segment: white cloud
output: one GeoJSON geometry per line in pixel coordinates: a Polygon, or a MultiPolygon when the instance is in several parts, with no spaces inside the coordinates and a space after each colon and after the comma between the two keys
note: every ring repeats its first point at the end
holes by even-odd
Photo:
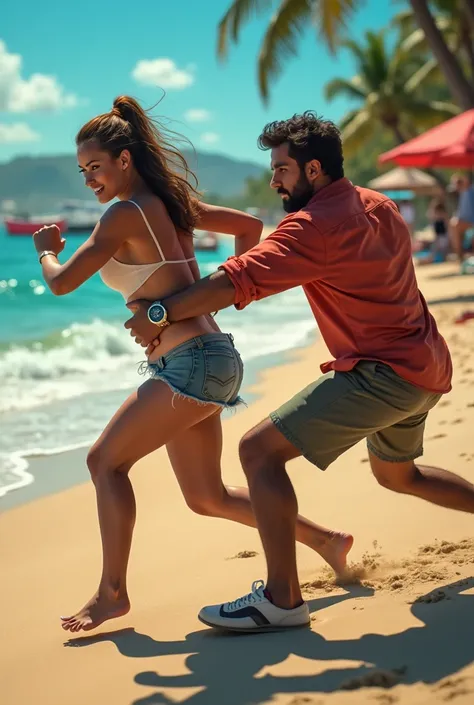
{"type": "Polygon", "coordinates": [[[220,139],[220,135],[216,133],[212,132],[205,132],[207,133],[203,133],[200,137],[201,142],[205,143],[206,144],[213,144],[217,143],[220,139]]]}
{"type": "Polygon", "coordinates": [[[204,109],[189,109],[184,115],[185,119],[190,122],[204,122],[210,120],[212,116],[208,110],[204,109]]]}
{"type": "Polygon", "coordinates": [[[41,137],[33,130],[25,123],[4,124],[0,123],[0,144],[11,143],[19,143],[36,141],[41,137]]]}
{"type": "Polygon", "coordinates": [[[159,86],[165,88],[180,90],[190,86],[194,81],[194,77],[191,66],[186,69],[179,69],[172,59],[166,58],[158,58],[150,60],[142,60],[138,61],[131,75],[138,82],[145,85],[159,86]]]}
{"type": "Polygon", "coordinates": [[[23,112],[46,111],[54,110],[64,107],[73,107],[78,103],[75,95],[66,93],[55,77],[38,73],[33,74],[27,78],[22,78],[22,57],[18,54],[9,53],[5,43],[0,40],[0,111],[19,113],[23,112]]]}

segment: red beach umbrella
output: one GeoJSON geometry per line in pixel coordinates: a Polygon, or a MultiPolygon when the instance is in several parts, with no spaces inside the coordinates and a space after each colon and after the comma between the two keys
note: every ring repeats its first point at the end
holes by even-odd
{"type": "Polygon", "coordinates": [[[395,148],[379,156],[379,163],[392,162],[403,167],[428,168],[432,167],[459,168],[474,168],[474,109],[470,109],[456,116],[395,148]]]}

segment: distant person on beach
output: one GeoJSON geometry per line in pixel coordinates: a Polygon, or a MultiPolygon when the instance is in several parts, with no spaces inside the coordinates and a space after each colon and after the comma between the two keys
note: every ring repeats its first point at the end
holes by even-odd
{"type": "Polygon", "coordinates": [[[450,244],[448,232],[449,224],[449,218],[444,201],[436,197],[431,203],[428,209],[427,216],[431,223],[433,230],[434,238],[429,247],[429,253],[422,257],[416,258],[416,265],[444,262],[450,250],[450,244]]]}
{"type": "Polygon", "coordinates": [[[458,195],[458,203],[456,211],[450,222],[450,235],[453,249],[460,263],[464,261],[464,242],[466,233],[470,230],[474,229],[474,186],[472,180],[472,174],[454,174],[451,179],[450,186],[450,190],[458,195]]]}
{"type": "MultiPolygon", "coordinates": [[[[189,316],[183,322],[169,326],[165,310],[159,303],[148,312],[154,331],[162,332],[160,348],[149,355],[143,371],[150,376],[122,405],[89,452],[87,462],[95,486],[103,553],[103,569],[97,592],[76,614],[62,618],[62,627],[73,632],[93,629],[104,621],[127,613],[130,608],[126,577],[135,518],[135,498],[128,474],[135,462],[164,445],[188,506],[195,512],[256,526],[247,488],[224,487],[221,474],[222,431],[220,413],[223,408],[237,406],[244,368],[231,336],[221,332],[211,315],[189,316]]],[[[263,223],[249,214],[200,202],[190,180],[192,176],[182,155],[165,140],[163,132],[132,97],[117,97],[110,112],[96,117],[83,126],[76,137],[78,161],[86,186],[92,189],[101,204],[120,199],[109,207],[89,238],[63,265],[57,260],[65,245],[57,226],[45,226],[35,233],[34,240],[46,283],[56,296],[70,293],[99,271],[105,284],[121,293],[127,302],[137,298],[160,300],[200,279],[192,238],[194,227],[234,235],[236,256],[242,255],[259,242],[263,223]]],[[[338,574],[343,571],[352,542],[351,535],[326,530],[301,517],[297,521],[297,539],[319,553],[338,574]]]]}
{"type": "MultiPolygon", "coordinates": [[[[233,601],[203,608],[198,616],[207,626],[249,632],[309,625],[309,610],[302,597],[296,565],[295,534],[297,499],[286,469],[287,462],[302,455],[322,471],[358,442],[366,438],[372,472],[380,485],[399,493],[416,496],[441,506],[474,513],[474,485],[448,471],[415,463],[423,453],[423,437],[427,414],[451,388],[452,367],[449,351],[416,283],[409,232],[396,206],[389,198],[371,190],[354,186],[344,175],[341,136],[335,125],[308,112],[266,125],[259,139],[260,148],[271,150],[272,186],[280,195],[287,215],[267,238],[245,254],[230,258],[219,270],[184,290],[160,301],[172,323],[233,305],[239,310],[256,301],[297,286],[303,286],[321,335],[334,359],[321,365],[322,375],[252,429],[240,441],[240,457],[247,479],[268,567],[268,582],[254,581],[251,592],[233,601]]],[[[136,315],[124,325],[152,351],[156,334],[146,317],[150,302],[136,302],[136,315]]],[[[324,501],[324,496],[315,495],[316,506],[324,501]]]]}

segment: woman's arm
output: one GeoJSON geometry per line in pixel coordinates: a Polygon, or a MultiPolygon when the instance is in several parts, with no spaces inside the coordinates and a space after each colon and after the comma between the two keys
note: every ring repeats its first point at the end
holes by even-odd
{"type": "MultiPolygon", "coordinates": [[[[96,226],[92,234],[64,264],[59,263],[58,258],[50,255],[43,257],[41,262],[44,280],[54,295],[64,295],[76,289],[93,275],[116,253],[136,224],[135,208],[124,202],[119,202],[110,207],[96,226]]],[[[48,249],[58,255],[64,247],[64,242],[61,238],[57,226],[50,226],[41,229],[34,234],[34,243],[38,254],[48,249]]]]}
{"type": "Polygon", "coordinates": [[[249,214],[233,209],[199,202],[199,214],[196,227],[213,232],[233,235],[236,239],[235,244],[235,254],[239,256],[259,243],[263,227],[263,222],[258,218],[249,214]]]}

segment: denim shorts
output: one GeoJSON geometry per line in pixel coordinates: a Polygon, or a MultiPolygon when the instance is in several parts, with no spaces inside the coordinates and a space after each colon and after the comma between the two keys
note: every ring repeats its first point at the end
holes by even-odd
{"type": "Polygon", "coordinates": [[[164,381],[176,395],[194,400],[200,403],[210,403],[222,407],[231,408],[243,402],[238,394],[243,380],[243,364],[240,356],[234,345],[232,335],[220,333],[212,333],[196,337],[179,345],[163,356],[151,363],[144,363],[141,373],[148,373],[152,379],[156,379],[164,381]]]}

